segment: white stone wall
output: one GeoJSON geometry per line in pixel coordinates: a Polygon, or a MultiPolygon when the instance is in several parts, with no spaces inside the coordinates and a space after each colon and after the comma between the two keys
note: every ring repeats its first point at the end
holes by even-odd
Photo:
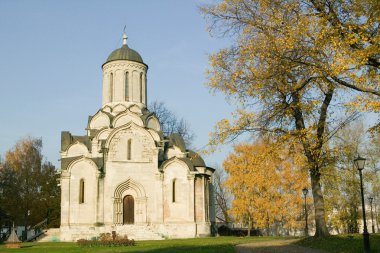
{"type": "Polygon", "coordinates": [[[146,65],[140,63],[129,61],[121,60],[106,63],[103,67],[103,106],[122,102],[139,104],[142,105],[142,104],[146,105],[147,101],[146,94],[146,79],[147,69],[146,65]],[[129,89],[127,99],[125,96],[125,76],[128,71],[128,84],[129,89]],[[110,78],[112,72],[113,78],[113,90],[111,91],[110,86],[111,81],[110,78]],[[113,100],[110,101],[111,93],[112,91],[112,96],[113,100]],[[140,74],[141,76],[141,83],[140,80],[140,74]]]}
{"type": "Polygon", "coordinates": [[[74,164],[70,169],[70,173],[69,188],[70,186],[69,197],[70,204],[69,213],[69,224],[80,224],[93,225],[96,221],[97,192],[97,167],[90,160],[83,159],[74,164]],[[84,203],[80,203],[79,198],[80,192],[79,188],[81,179],[85,180],[84,181],[84,203]]]}
{"type": "Polygon", "coordinates": [[[171,163],[164,168],[164,186],[163,191],[164,201],[163,205],[164,209],[164,222],[194,222],[194,217],[193,212],[194,206],[192,201],[191,203],[193,193],[192,180],[188,180],[189,169],[186,164],[178,160],[171,163]],[[173,203],[173,181],[175,181],[175,199],[173,203]]]}

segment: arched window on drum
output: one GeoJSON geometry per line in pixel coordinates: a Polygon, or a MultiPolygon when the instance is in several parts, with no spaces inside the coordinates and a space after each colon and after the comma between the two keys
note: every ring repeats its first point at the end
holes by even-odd
{"type": "Polygon", "coordinates": [[[129,72],[126,72],[125,75],[125,101],[129,101],[129,72]]]}
{"type": "Polygon", "coordinates": [[[109,101],[112,102],[113,100],[113,91],[114,87],[113,80],[113,73],[110,74],[110,78],[109,93],[109,101]]]}
{"type": "Polygon", "coordinates": [[[140,101],[142,104],[143,100],[143,73],[140,73],[140,101]]]}

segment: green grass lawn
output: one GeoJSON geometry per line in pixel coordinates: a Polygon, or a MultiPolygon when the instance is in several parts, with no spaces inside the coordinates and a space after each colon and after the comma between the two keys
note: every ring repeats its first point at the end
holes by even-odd
{"type": "MultiPolygon", "coordinates": [[[[24,252],[45,253],[99,253],[128,252],[137,252],[156,253],[160,252],[169,253],[230,253],[234,252],[234,246],[239,244],[262,241],[275,240],[294,239],[294,237],[240,237],[210,237],[208,238],[180,239],[174,240],[152,241],[137,241],[136,246],[122,247],[82,247],[78,246],[74,243],[54,242],[46,243],[23,243],[21,249],[6,249],[4,245],[0,245],[0,253],[15,252],[20,253],[24,252]]],[[[363,246],[362,235],[357,234],[353,235],[340,235],[317,239],[312,237],[300,239],[297,244],[307,247],[321,249],[333,253],[363,253],[363,246]]],[[[380,253],[380,234],[370,235],[371,253],[380,253]]]]}
{"type": "Polygon", "coordinates": [[[54,253],[85,253],[89,252],[93,253],[100,252],[104,253],[119,252],[137,252],[156,253],[160,252],[175,253],[184,253],[188,252],[193,253],[230,253],[234,252],[234,246],[238,244],[267,240],[273,240],[280,239],[280,237],[249,237],[251,238],[243,237],[244,238],[236,237],[210,237],[208,238],[180,239],[173,240],[153,241],[140,241],[136,242],[136,246],[120,247],[82,247],[78,246],[74,243],[53,242],[47,243],[23,243],[21,249],[6,249],[4,245],[0,245],[0,252],[15,252],[19,253],[23,252],[54,253]]]}
{"type": "MultiPolygon", "coordinates": [[[[314,237],[305,238],[297,242],[297,244],[307,247],[325,250],[332,253],[363,253],[363,236],[360,234],[353,234],[351,235],[340,235],[332,236],[325,238],[312,238],[314,237]]],[[[380,253],[380,234],[371,234],[370,239],[371,253],[380,253]]]]}

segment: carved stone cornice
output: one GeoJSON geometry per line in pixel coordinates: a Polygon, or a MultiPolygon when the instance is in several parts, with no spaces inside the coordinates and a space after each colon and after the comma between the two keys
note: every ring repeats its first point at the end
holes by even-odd
{"type": "Polygon", "coordinates": [[[103,67],[103,71],[105,71],[111,68],[117,67],[128,68],[134,68],[146,71],[147,69],[147,67],[145,65],[136,63],[126,62],[112,62],[114,63],[109,63],[107,64],[103,67]]]}

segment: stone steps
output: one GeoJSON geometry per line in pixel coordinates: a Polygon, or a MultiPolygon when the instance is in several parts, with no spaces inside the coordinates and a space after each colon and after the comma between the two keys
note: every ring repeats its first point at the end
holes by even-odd
{"type": "Polygon", "coordinates": [[[103,233],[112,233],[112,231],[116,231],[117,236],[122,236],[126,235],[129,239],[140,240],[162,240],[166,238],[159,233],[153,226],[143,225],[122,225],[120,226],[112,226],[93,227],[90,229],[82,228],[84,227],[78,228],[71,228],[70,231],[72,231],[70,236],[67,238],[61,238],[62,240],[67,241],[76,241],[79,239],[91,239],[95,237],[99,237],[103,233]]]}
{"type": "Polygon", "coordinates": [[[165,239],[163,236],[156,232],[153,228],[149,226],[139,225],[125,225],[121,226],[117,226],[115,230],[117,234],[118,235],[122,236],[127,235],[129,239],[140,240],[161,240],[165,239]]]}
{"type": "Polygon", "coordinates": [[[39,242],[54,242],[59,241],[60,233],[60,229],[58,228],[50,228],[45,231],[44,235],[43,235],[36,240],[39,242]]]}

